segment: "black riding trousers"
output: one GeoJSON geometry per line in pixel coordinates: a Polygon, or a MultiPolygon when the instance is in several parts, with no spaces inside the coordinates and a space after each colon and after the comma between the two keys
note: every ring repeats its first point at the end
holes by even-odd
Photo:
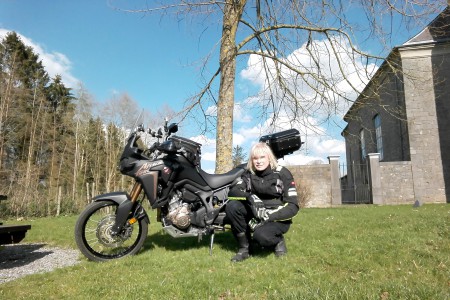
{"type": "MultiPolygon", "coordinates": [[[[244,200],[240,201],[238,200],[228,201],[225,209],[227,217],[235,233],[248,232],[250,229],[247,223],[254,217],[248,201],[244,200]]],[[[268,222],[258,227],[257,227],[253,233],[253,239],[259,243],[263,247],[270,247],[274,246],[279,242],[280,242],[284,234],[289,230],[290,222],[268,222]]]]}

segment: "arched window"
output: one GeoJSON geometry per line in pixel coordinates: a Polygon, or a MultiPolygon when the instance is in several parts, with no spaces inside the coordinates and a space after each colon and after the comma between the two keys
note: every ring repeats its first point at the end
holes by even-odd
{"type": "Polygon", "coordinates": [[[379,115],[377,113],[374,118],[374,123],[376,138],[376,143],[377,151],[380,155],[380,160],[382,160],[384,156],[383,153],[383,145],[382,136],[381,119],[379,115]]]}
{"type": "Polygon", "coordinates": [[[364,136],[364,129],[361,129],[360,132],[360,147],[361,161],[364,161],[366,158],[367,153],[366,152],[366,148],[364,136]]]}

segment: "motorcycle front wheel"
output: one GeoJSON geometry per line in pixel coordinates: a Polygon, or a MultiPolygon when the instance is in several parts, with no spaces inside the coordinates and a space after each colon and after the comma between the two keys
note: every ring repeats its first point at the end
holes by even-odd
{"type": "Polygon", "coordinates": [[[148,233],[148,224],[146,220],[142,218],[131,224],[128,221],[120,233],[112,236],[111,231],[113,224],[114,226],[118,204],[112,201],[106,201],[91,202],[80,215],[75,226],[75,239],[78,247],[84,256],[93,261],[106,261],[123,257],[129,255],[133,255],[139,252],[144,243],[148,233]]]}

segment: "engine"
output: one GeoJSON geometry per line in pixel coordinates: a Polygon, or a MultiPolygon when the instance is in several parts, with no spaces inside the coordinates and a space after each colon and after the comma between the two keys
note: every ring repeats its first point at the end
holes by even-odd
{"type": "Polygon", "coordinates": [[[171,222],[173,225],[180,229],[185,229],[189,227],[191,223],[190,216],[191,211],[190,210],[188,204],[183,204],[168,213],[167,217],[171,222]]]}
{"type": "Polygon", "coordinates": [[[191,211],[189,203],[184,203],[181,198],[181,192],[176,192],[171,199],[169,203],[168,212],[166,217],[169,222],[176,227],[180,229],[184,229],[188,228],[191,224],[191,211]]]}

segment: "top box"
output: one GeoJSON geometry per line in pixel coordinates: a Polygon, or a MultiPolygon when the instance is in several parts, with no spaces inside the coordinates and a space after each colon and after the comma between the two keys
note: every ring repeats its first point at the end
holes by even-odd
{"type": "Polygon", "coordinates": [[[267,143],[269,145],[277,159],[282,158],[286,155],[291,154],[295,151],[299,150],[302,144],[299,132],[297,129],[291,129],[279,132],[267,135],[261,137],[259,141],[267,143]]]}

